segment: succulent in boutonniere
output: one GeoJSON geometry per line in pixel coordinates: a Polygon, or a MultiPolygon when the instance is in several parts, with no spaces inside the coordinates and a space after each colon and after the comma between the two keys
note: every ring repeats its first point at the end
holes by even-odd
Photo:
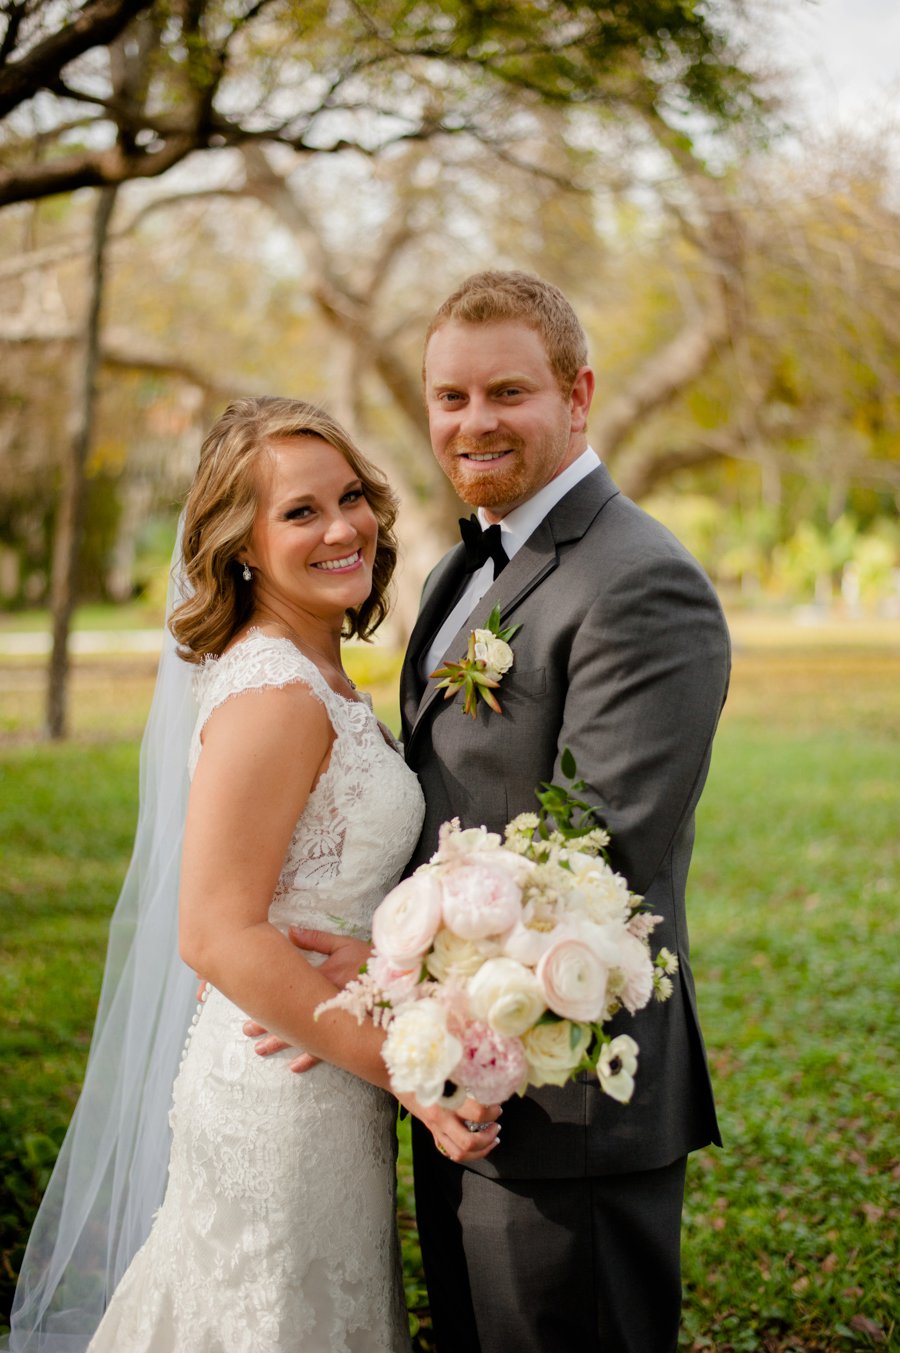
{"type": "Polygon", "coordinates": [[[496,713],[501,714],[502,710],[494,692],[499,686],[502,678],[513,664],[514,656],[509,642],[521,626],[514,625],[501,628],[499,603],[493,609],[484,627],[472,630],[469,635],[467,654],[457,662],[448,662],[430,675],[434,678],[441,678],[437,689],[445,689],[445,700],[453,698],[460,691],[464,692],[463,711],[475,719],[478,699],[483,699],[496,713]]]}

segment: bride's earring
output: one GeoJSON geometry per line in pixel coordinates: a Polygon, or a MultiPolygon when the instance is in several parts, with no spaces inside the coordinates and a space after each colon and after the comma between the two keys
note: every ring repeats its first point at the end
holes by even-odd
{"type": "Polygon", "coordinates": [[[250,582],[252,579],[252,574],[249,565],[245,562],[243,567],[242,576],[245,582],[250,582]]]}

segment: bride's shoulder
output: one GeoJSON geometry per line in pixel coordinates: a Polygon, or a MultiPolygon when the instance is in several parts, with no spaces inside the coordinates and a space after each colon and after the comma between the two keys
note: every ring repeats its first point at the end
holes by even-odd
{"type": "Polygon", "coordinates": [[[299,651],[289,638],[254,627],[239,634],[221,654],[206,657],[198,667],[195,677],[195,697],[200,704],[216,705],[231,695],[247,691],[301,684],[322,700],[328,687],[317,667],[299,651]]]}

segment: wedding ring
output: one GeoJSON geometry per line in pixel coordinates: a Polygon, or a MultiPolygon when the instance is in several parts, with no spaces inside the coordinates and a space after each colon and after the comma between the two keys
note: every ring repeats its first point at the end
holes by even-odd
{"type": "Polygon", "coordinates": [[[441,1143],[437,1143],[437,1148],[440,1153],[446,1157],[448,1153],[445,1147],[441,1143]]]}
{"type": "Polygon", "coordinates": [[[468,1131],[473,1134],[483,1132],[495,1125],[493,1122],[480,1123],[473,1120],[462,1120],[468,1131]]]}

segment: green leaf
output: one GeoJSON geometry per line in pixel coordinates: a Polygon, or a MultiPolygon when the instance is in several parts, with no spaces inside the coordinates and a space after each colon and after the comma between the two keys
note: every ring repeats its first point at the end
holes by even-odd
{"type": "Polygon", "coordinates": [[[560,768],[563,775],[570,781],[574,781],[577,769],[575,759],[571,750],[568,746],[563,749],[560,761],[560,768]]]}

